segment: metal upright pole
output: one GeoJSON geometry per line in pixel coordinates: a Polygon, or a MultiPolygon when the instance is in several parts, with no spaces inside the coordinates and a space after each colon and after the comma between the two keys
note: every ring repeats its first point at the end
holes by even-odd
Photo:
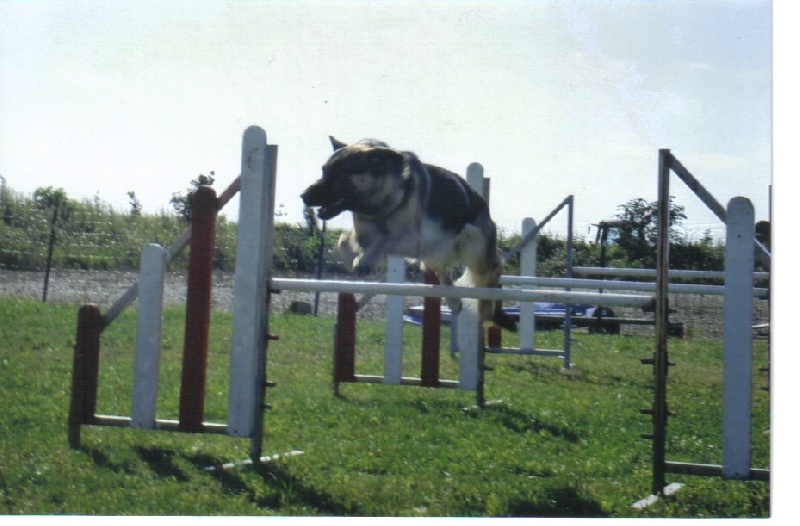
{"type": "Polygon", "coordinates": [[[659,154],[658,215],[657,232],[656,307],[655,312],[656,346],[654,360],[654,380],[655,386],[653,414],[654,433],[653,438],[653,481],[652,494],[661,495],[666,484],[665,480],[666,432],[668,414],[667,403],[667,376],[669,363],[667,346],[668,324],[668,280],[669,258],[669,184],[671,155],[669,149],[661,149],[659,154]]]}
{"type": "MultiPolygon", "coordinates": [[[[567,199],[568,205],[568,216],[566,258],[566,278],[573,278],[573,210],[574,196],[570,195],[567,199]]],[[[563,369],[570,369],[571,365],[571,305],[567,304],[565,306],[564,331],[564,360],[563,369]]],[[[569,291],[571,287],[566,287],[565,290],[569,291]]]]}

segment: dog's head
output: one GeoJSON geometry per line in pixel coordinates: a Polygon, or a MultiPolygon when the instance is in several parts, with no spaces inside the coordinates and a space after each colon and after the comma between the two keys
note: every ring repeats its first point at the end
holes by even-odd
{"type": "Polygon", "coordinates": [[[318,217],[324,220],[331,219],[346,210],[371,215],[377,215],[390,203],[394,195],[402,189],[404,177],[403,155],[382,142],[374,140],[366,140],[349,145],[330,137],[334,152],[322,167],[322,177],[306,189],[301,196],[306,206],[319,207],[318,217]]]}

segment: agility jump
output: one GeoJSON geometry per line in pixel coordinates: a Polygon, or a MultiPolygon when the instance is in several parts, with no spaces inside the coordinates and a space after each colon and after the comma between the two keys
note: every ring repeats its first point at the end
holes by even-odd
{"type": "MultiPolygon", "coordinates": [[[[666,372],[669,365],[667,350],[668,236],[668,179],[670,168],[685,180],[692,176],[665,150],[660,151],[658,260],[654,296],[547,290],[454,287],[446,285],[273,278],[270,270],[277,147],[267,144],[265,131],[253,126],[244,133],[241,177],[217,200],[212,190],[199,200],[207,200],[207,213],[197,212],[191,228],[166,250],[156,247],[144,250],[140,280],[104,315],[96,305],[85,305],[79,310],[69,422],[70,445],[79,447],[81,426],[120,426],[159,430],[217,433],[250,438],[252,461],[260,460],[265,402],[267,345],[274,337],[269,335],[270,295],[279,290],[343,293],[344,310],[354,308],[353,294],[383,294],[394,297],[459,298],[466,304],[458,315],[459,378],[457,388],[477,391],[480,402],[483,389],[483,330],[474,303],[480,300],[529,302],[586,303],[639,307],[656,302],[656,348],[653,358],[655,389],[655,405],[645,411],[653,416],[654,495],[664,492],[664,473],[714,474],[729,478],[767,479],[770,472],[749,467],[749,427],[750,321],[753,293],[753,252],[754,226],[752,205],[745,198],[734,198],[723,216],[728,228],[725,289],[725,333],[723,466],[710,466],[666,461],[666,372]],[[205,423],[202,405],[207,345],[211,260],[215,212],[241,188],[238,230],[233,334],[231,345],[228,421],[224,423],[205,423]],[[159,353],[160,305],[164,266],[192,239],[187,300],[187,333],[198,331],[198,339],[185,346],[179,421],[155,419],[154,404],[159,353]],[[130,417],[95,414],[101,333],[138,294],[140,303],[137,324],[136,377],[130,417]]],[[[396,371],[380,380],[386,383],[398,383],[396,371]]],[[[703,187],[693,179],[692,189],[703,187]]],[[[711,195],[699,193],[704,201],[711,195]]]]}
{"type": "Polygon", "coordinates": [[[667,487],[665,478],[667,473],[712,476],[735,479],[769,480],[769,470],[752,468],[750,463],[752,335],[751,327],[753,307],[754,256],[756,250],[769,258],[770,254],[755,237],[754,209],[751,202],[743,197],[733,197],[725,209],[705,188],[666,148],[659,151],[658,178],[658,222],[656,287],[656,348],[652,358],[644,359],[642,363],[653,366],[654,382],[654,398],[652,407],[642,409],[642,413],[652,416],[653,432],[644,436],[653,442],[653,496],[662,495],[667,487]],[[669,311],[668,306],[669,272],[669,191],[671,174],[677,175],[726,226],[723,349],[723,429],[722,444],[723,460],[721,465],[710,465],[687,462],[666,461],[667,423],[670,416],[667,405],[667,377],[669,367],[673,365],[669,360],[667,335],[669,311]]]}
{"type": "Polygon", "coordinates": [[[144,248],[139,279],[104,315],[94,303],[80,307],[73,363],[73,376],[68,424],[70,446],[78,448],[80,444],[82,426],[110,426],[198,433],[215,433],[251,439],[250,457],[256,462],[260,458],[263,427],[264,393],[269,384],[266,380],[266,353],[269,336],[268,302],[269,264],[271,260],[275,170],[278,147],[267,144],[265,131],[252,126],[245,132],[242,149],[241,174],[218,199],[211,187],[200,188],[195,195],[191,225],[167,250],[155,244],[144,248]],[[241,193],[237,238],[233,322],[231,345],[228,419],[226,423],[204,422],[204,400],[210,312],[210,298],[216,214],[240,189],[241,193]],[[186,324],[178,420],[156,419],[156,399],[160,354],[162,294],[166,266],[188,243],[190,248],[187,288],[186,324]],[[135,368],[131,416],[96,415],[99,365],[102,333],[138,295],[135,368]]]}

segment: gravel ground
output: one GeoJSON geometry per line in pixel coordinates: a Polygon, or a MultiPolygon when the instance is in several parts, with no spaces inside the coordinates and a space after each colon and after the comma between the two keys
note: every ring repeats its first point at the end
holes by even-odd
{"type": "MultiPolygon", "coordinates": [[[[75,271],[55,270],[51,272],[48,289],[48,301],[55,301],[75,303],[98,303],[104,311],[113,304],[136,280],[136,272],[110,271],[75,271]]],[[[722,296],[683,295],[670,298],[670,304],[676,311],[671,320],[684,322],[685,336],[690,337],[720,337],[722,330],[722,296]]],[[[0,294],[41,299],[45,275],[43,271],[12,271],[0,269],[0,294]]],[[[214,272],[211,308],[217,310],[232,311],[234,274],[229,272],[214,272]]],[[[168,273],[164,292],[165,304],[180,305],[186,301],[185,273],[168,273]]],[[[292,293],[284,292],[273,296],[272,312],[286,312],[293,301],[303,301],[314,304],[316,296],[312,293],[292,293]]],[[[358,313],[362,319],[384,319],[383,297],[376,297],[358,313]]],[[[336,303],[336,293],[321,293],[319,303],[319,314],[335,315],[336,303]]],[[[765,323],[769,321],[769,305],[765,300],[756,300],[754,323],[765,323]]],[[[652,334],[652,326],[623,326],[622,334],[652,334]]],[[[615,308],[616,315],[639,318],[650,316],[637,309],[615,308]]],[[[407,298],[407,305],[417,305],[421,303],[420,298],[407,298]]]]}
{"type": "MultiPolygon", "coordinates": [[[[76,303],[97,303],[103,311],[112,305],[136,282],[137,273],[132,271],[77,271],[55,270],[50,273],[47,297],[48,301],[76,303]]],[[[11,295],[23,297],[42,299],[44,280],[44,271],[10,271],[0,269],[0,295],[11,295]]],[[[233,302],[234,274],[230,272],[214,272],[212,282],[212,310],[233,311],[233,302]]],[[[169,272],[166,277],[164,291],[164,303],[170,305],[181,305],[185,303],[186,295],[186,274],[182,272],[169,272]]],[[[314,304],[315,293],[284,292],[273,296],[272,312],[286,312],[293,301],[303,301],[314,304]]],[[[376,297],[360,311],[360,316],[365,319],[383,319],[383,298],[376,297]]],[[[335,293],[320,293],[318,312],[325,315],[335,315],[337,300],[335,293]]],[[[420,304],[410,297],[408,305],[420,304]]]]}

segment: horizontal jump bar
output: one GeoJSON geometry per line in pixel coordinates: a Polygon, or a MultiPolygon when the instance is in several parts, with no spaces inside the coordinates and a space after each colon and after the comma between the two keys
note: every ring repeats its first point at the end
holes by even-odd
{"type": "MultiPolygon", "coordinates": [[[[89,423],[84,425],[119,427],[131,427],[131,418],[126,416],[104,415],[94,415],[89,423]]],[[[179,429],[179,422],[176,420],[165,420],[155,419],[155,428],[143,428],[146,430],[151,429],[155,430],[176,431],[184,432],[179,429]]],[[[227,434],[227,425],[218,423],[210,423],[204,422],[202,425],[202,432],[206,433],[227,434]]]]}
{"type": "MultiPolygon", "coordinates": [[[[344,381],[340,381],[340,383],[369,383],[384,384],[384,376],[376,375],[369,375],[357,374],[353,376],[354,380],[352,382],[344,381]]],[[[422,386],[422,381],[420,378],[408,377],[402,377],[400,383],[402,385],[422,386]]],[[[438,380],[437,387],[444,388],[459,388],[459,382],[455,380],[438,380]]]]}
{"type": "MultiPolygon", "coordinates": [[[[547,287],[565,287],[595,289],[619,290],[655,292],[656,284],[647,282],[615,281],[599,279],[541,277],[503,275],[499,281],[504,285],[529,285],[547,287]]],[[[673,293],[719,295],[724,295],[725,287],[721,285],[693,284],[668,284],[668,291],[673,293]]],[[[766,297],[769,289],[753,287],[753,294],[757,297],[766,297]]]]}
{"type": "MultiPolygon", "coordinates": [[[[634,268],[601,267],[587,267],[577,266],[572,269],[574,273],[583,274],[646,277],[656,278],[656,269],[634,268]]],[[[711,271],[670,269],[669,272],[669,278],[702,279],[724,279],[724,271],[711,271]]],[[[769,279],[769,272],[754,272],[754,279],[769,279]]]]}
{"type": "MultiPolygon", "coordinates": [[[[700,464],[667,461],[664,465],[664,470],[669,473],[702,476],[709,476],[722,477],[722,465],[700,464]]],[[[748,480],[766,481],[770,481],[770,470],[764,469],[759,469],[751,468],[749,472],[748,480]]]]}
{"type": "Polygon", "coordinates": [[[565,357],[565,350],[536,349],[532,349],[504,347],[487,347],[484,349],[486,353],[501,354],[531,355],[565,357]]]}
{"type": "Polygon", "coordinates": [[[613,305],[639,307],[652,304],[653,300],[652,296],[578,292],[568,291],[533,290],[486,288],[456,287],[440,285],[430,285],[410,283],[383,283],[356,281],[322,280],[283,278],[272,278],[271,285],[274,290],[317,292],[347,292],[357,294],[381,294],[403,296],[473,298],[477,299],[528,302],[537,301],[570,304],[601,303],[605,305],[613,305]]]}

